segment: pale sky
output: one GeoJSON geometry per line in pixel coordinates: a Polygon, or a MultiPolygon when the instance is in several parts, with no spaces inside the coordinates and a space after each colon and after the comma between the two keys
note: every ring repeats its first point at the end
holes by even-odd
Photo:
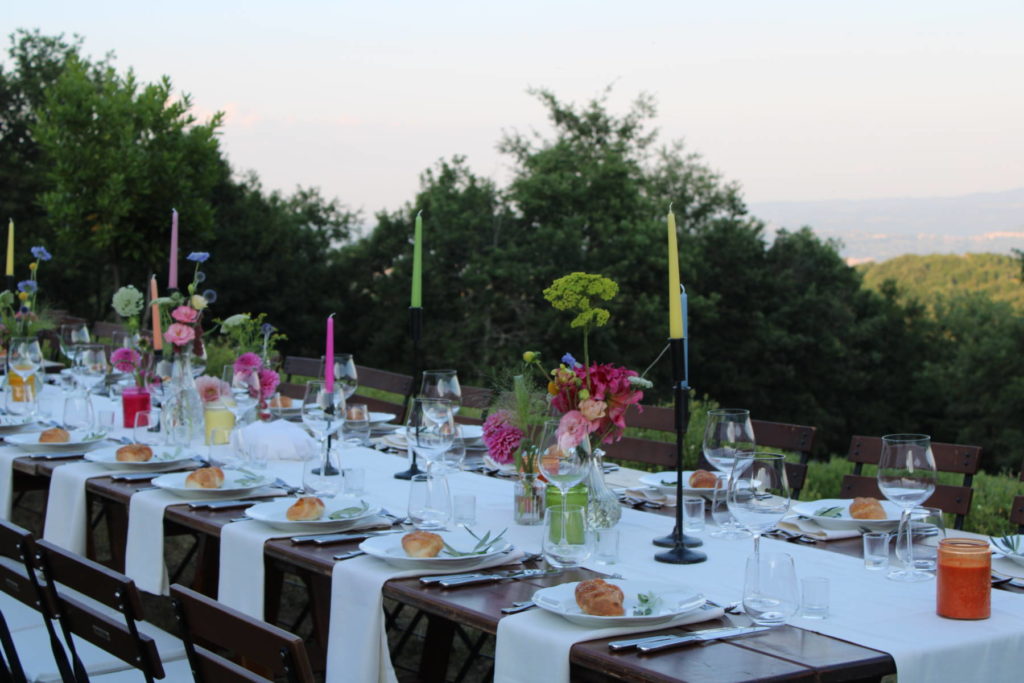
{"type": "Polygon", "coordinates": [[[289,191],[311,185],[365,213],[396,209],[414,197],[421,172],[442,157],[464,154],[475,172],[504,183],[510,163],[494,149],[503,131],[547,130],[543,107],[525,92],[530,87],[550,88],[560,99],[584,103],[614,82],[611,109],[621,114],[640,91],[655,95],[662,142],[681,138],[727,179],[739,181],[749,201],[956,195],[1021,187],[1024,177],[1024,1],[870,0],[619,1],[473,1],[181,0],[171,3],[117,0],[4,2],[0,25],[4,36],[21,27],[84,35],[87,55],[115,51],[119,68],[132,67],[145,82],[169,75],[177,90],[191,93],[199,117],[225,110],[222,146],[236,171],[256,170],[267,188],[289,191]]]}

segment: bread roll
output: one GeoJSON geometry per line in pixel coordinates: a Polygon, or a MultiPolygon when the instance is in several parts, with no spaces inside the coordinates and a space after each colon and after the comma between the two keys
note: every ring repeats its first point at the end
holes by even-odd
{"type": "Polygon", "coordinates": [[[59,427],[54,427],[40,432],[39,439],[39,443],[65,443],[70,441],[70,435],[68,431],[59,427]]]}
{"type": "Polygon", "coordinates": [[[185,488],[204,489],[216,489],[221,488],[224,482],[224,474],[220,467],[206,467],[195,470],[186,477],[185,484],[185,488]]]}
{"type": "Polygon", "coordinates": [[[443,548],[444,543],[442,537],[434,533],[423,531],[415,531],[404,535],[401,541],[403,549],[409,557],[426,558],[436,557],[440,553],[443,548]]]}
{"type": "Polygon", "coordinates": [[[273,398],[270,403],[270,407],[279,408],[287,408],[291,407],[293,402],[292,398],[284,395],[278,395],[273,398]]]}
{"type": "Polygon", "coordinates": [[[623,605],[624,596],[622,590],[616,585],[607,583],[602,579],[593,579],[580,582],[576,587],[575,592],[576,601],[581,610],[586,614],[597,616],[623,616],[625,612],[623,605]]]}
{"type": "Polygon", "coordinates": [[[298,499],[294,504],[290,506],[286,512],[287,519],[293,521],[308,521],[317,520],[321,518],[325,510],[325,506],[322,500],[316,497],[306,496],[298,499]]]}
{"type": "Polygon", "coordinates": [[[130,444],[118,448],[116,452],[116,460],[120,462],[148,462],[153,456],[153,451],[149,446],[142,444],[130,444]]]}
{"type": "Polygon", "coordinates": [[[706,470],[700,469],[693,472],[689,479],[689,486],[692,488],[715,488],[717,481],[716,475],[706,470]]]}
{"type": "Polygon", "coordinates": [[[852,518],[868,520],[884,520],[888,518],[883,507],[879,501],[872,497],[858,497],[853,500],[849,507],[849,513],[852,518]]]}

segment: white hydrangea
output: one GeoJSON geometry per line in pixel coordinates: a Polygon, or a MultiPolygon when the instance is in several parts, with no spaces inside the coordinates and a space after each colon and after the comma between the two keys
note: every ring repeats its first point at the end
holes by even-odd
{"type": "Polygon", "coordinates": [[[221,324],[222,333],[225,333],[232,328],[250,319],[248,313],[239,313],[231,316],[224,320],[221,324]]]}
{"type": "Polygon", "coordinates": [[[129,318],[139,315],[142,311],[144,307],[144,295],[132,285],[128,285],[120,288],[114,294],[112,300],[112,306],[120,317],[129,318]]]}

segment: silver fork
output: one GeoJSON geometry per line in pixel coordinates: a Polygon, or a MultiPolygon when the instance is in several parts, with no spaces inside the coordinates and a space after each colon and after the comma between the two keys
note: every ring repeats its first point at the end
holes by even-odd
{"type": "Polygon", "coordinates": [[[505,614],[514,614],[525,611],[537,605],[531,600],[514,602],[512,606],[503,608],[500,611],[505,614]]]}

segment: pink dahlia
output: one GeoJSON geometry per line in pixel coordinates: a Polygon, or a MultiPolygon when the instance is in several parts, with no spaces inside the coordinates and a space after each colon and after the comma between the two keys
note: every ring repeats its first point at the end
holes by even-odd
{"type": "Polygon", "coordinates": [[[260,398],[264,400],[272,398],[275,393],[280,381],[278,373],[272,370],[265,368],[258,369],[258,376],[260,388],[260,398]]]}
{"type": "Polygon", "coordinates": [[[234,365],[234,374],[246,377],[250,374],[258,370],[262,367],[262,360],[256,353],[250,352],[246,352],[239,356],[234,365]]]}
{"type": "Polygon", "coordinates": [[[125,373],[134,372],[138,367],[141,361],[141,354],[130,348],[121,347],[112,352],[110,358],[111,364],[120,372],[125,373]]]}
{"type": "Polygon", "coordinates": [[[515,452],[519,447],[523,437],[523,432],[510,421],[510,414],[504,410],[499,410],[488,416],[483,425],[483,440],[490,456],[497,464],[506,464],[513,461],[515,452]]]}

